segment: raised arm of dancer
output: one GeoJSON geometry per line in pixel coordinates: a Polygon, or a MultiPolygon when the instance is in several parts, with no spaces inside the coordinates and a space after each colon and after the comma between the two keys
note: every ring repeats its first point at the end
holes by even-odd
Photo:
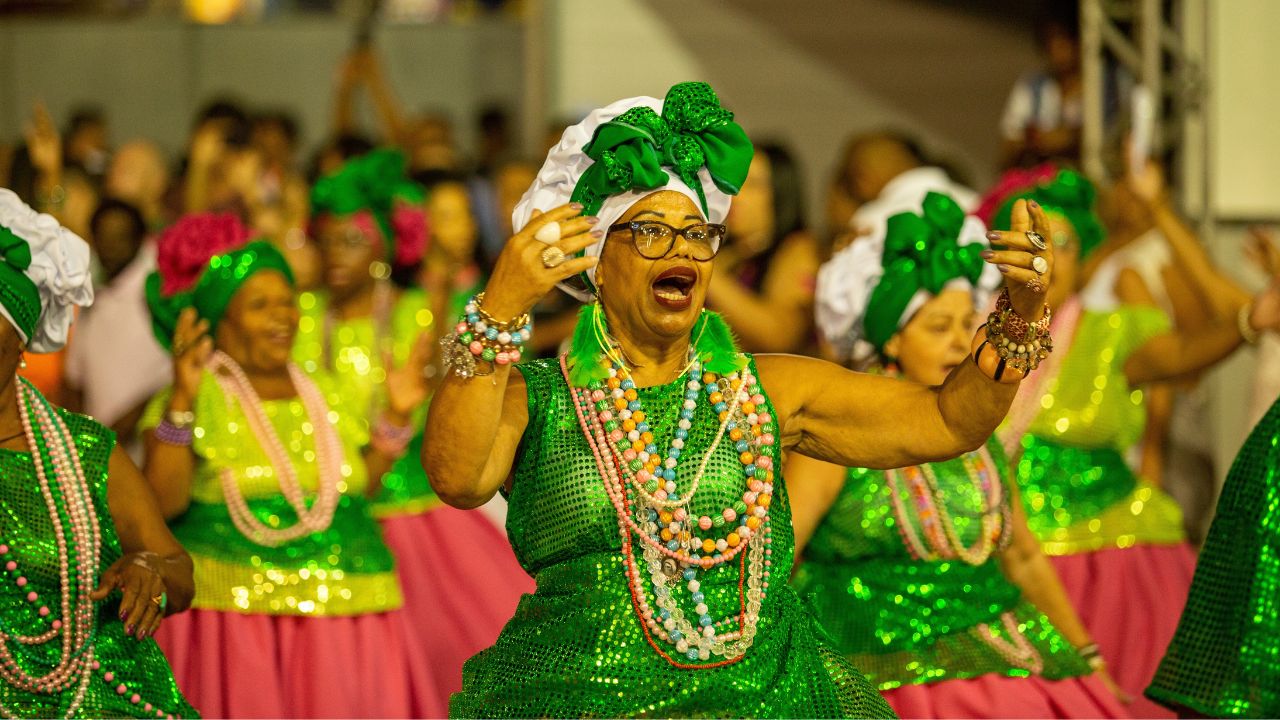
{"type": "MultiPolygon", "coordinates": [[[[208,321],[198,320],[194,309],[188,307],[179,318],[172,346],[174,358],[174,385],[164,393],[164,420],[177,415],[194,414],[196,398],[205,369],[205,365],[213,350],[213,341],[208,335],[208,321]]],[[[155,430],[150,428],[144,434],[146,452],[145,477],[156,499],[164,519],[171,519],[180,515],[189,507],[196,459],[190,445],[170,444],[157,438],[155,430]]]]}
{"type": "Polygon", "coordinates": [[[1219,317],[1209,326],[1186,331],[1174,330],[1152,338],[1127,358],[1124,369],[1128,382],[1132,386],[1175,379],[1204,369],[1228,356],[1245,341],[1241,326],[1246,321],[1255,333],[1280,330],[1280,282],[1274,282],[1271,286],[1255,297],[1250,305],[1247,318],[1242,321],[1235,312],[1219,317]]]}
{"type": "MultiPolygon", "coordinates": [[[[523,378],[508,365],[493,365],[479,369],[486,374],[464,379],[447,370],[429,408],[421,458],[434,491],[448,504],[466,508],[481,506],[508,481],[515,453],[527,422],[527,397],[523,378]]],[[[592,230],[594,218],[578,217],[582,206],[566,205],[536,217],[508,241],[487,284],[483,304],[485,311],[499,320],[514,319],[529,311],[556,283],[596,265],[597,258],[573,258],[553,268],[546,267],[540,256],[547,246],[533,237],[540,227],[550,222],[560,222],[562,239],[556,245],[569,257],[598,241],[592,230]]]]}
{"type": "Polygon", "coordinates": [[[783,475],[786,479],[795,540],[795,553],[798,558],[821,522],[839,495],[846,481],[848,470],[844,467],[807,457],[798,453],[792,453],[787,459],[783,475]]]}
{"type": "Polygon", "coordinates": [[[138,469],[124,451],[117,445],[109,459],[108,504],[124,555],[102,573],[95,599],[101,599],[118,587],[123,593],[121,609],[127,627],[133,628],[136,637],[143,638],[157,630],[163,616],[183,611],[189,607],[195,592],[192,561],[165,524],[155,499],[138,469]],[[163,594],[168,598],[163,609],[151,599],[163,594]]]}
{"type": "MultiPolygon", "coordinates": [[[[851,467],[894,468],[951,458],[972,450],[987,440],[1007,413],[1018,386],[994,381],[973,362],[964,362],[954,369],[940,387],[928,387],[910,382],[857,373],[821,360],[785,355],[761,355],[757,359],[763,385],[771,390],[783,447],[819,459],[851,467]]],[[[995,234],[993,242],[1008,249],[990,254],[987,261],[1002,266],[1014,311],[1033,322],[1043,317],[1045,283],[1027,284],[1038,277],[1032,269],[1034,248],[1024,233],[1032,230],[1049,237],[1049,221],[1042,209],[1020,200],[1013,209],[1011,231],[995,234]]],[[[1052,252],[1044,249],[1039,256],[1048,262],[1045,278],[1051,278],[1052,252]]]]}

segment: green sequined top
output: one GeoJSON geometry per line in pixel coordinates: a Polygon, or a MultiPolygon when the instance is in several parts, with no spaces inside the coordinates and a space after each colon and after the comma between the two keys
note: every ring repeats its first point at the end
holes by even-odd
{"type": "MultiPolygon", "coordinates": [[[[343,320],[327,320],[328,300],[324,292],[304,292],[298,297],[301,314],[293,359],[308,373],[329,372],[342,383],[349,407],[353,408],[366,436],[384,401],[381,387],[387,377],[382,358],[389,351],[397,364],[404,362],[421,333],[431,330],[437,321],[430,309],[429,296],[421,290],[404,290],[394,305],[385,328],[379,328],[372,316],[343,320]],[[327,346],[330,357],[324,358],[327,346]]],[[[372,502],[372,510],[377,517],[418,513],[435,505],[439,502],[431,488],[419,460],[422,438],[419,432],[405,453],[384,476],[372,502]]],[[[425,417],[425,406],[412,416],[414,427],[422,427],[425,417]]]]}
{"type": "MultiPolygon", "coordinates": [[[[772,586],[763,602],[756,642],[737,663],[710,669],[677,669],[648,645],[625,578],[618,520],[577,419],[569,391],[556,360],[537,360],[517,366],[527,383],[529,420],[515,461],[507,527],[516,556],[537,581],[536,593],[524,597],[494,646],[469,659],[464,668],[463,691],[453,697],[450,712],[455,717],[621,717],[625,716],[736,717],[892,717],[892,710],[852,665],[824,641],[819,627],[784,581],[792,566],[792,534],[784,484],[779,473],[770,510],[773,525],[772,586]]],[[[725,442],[718,447],[689,510],[691,514],[716,512],[740,499],[745,479],[734,449],[725,442]]],[[[638,390],[658,447],[666,447],[672,438],[685,387],[685,377],[670,384],[638,390]]],[[[702,589],[713,618],[731,615],[738,609],[740,571],[736,561],[702,574],[702,589]]],[[[704,397],[697,407],[676,481],[687,488],[719,425],[704,397]]],[[[671,595],[687,594],[679,585],[671,595]]]]}
{"type": "MultiPolygon", "coordinates": [[[[17,562],[14,571],[0,564],[0,618],[5,634],[35,635],[49,630],[49,619],[39,617],[26,595],[34,590],[57,616],[56,599],[60,596],[61,580],[52,524],[30,454],[0,448],[0,540],[10,548],[5,559],[17,562]],[[16,578],[25,577],[28,585],[19,589],[16,578]]],[[[83,698],[73,718],[124,717],[155,718],[157,710],[163,715],[197,716],[177,687],[165,657],[153,638],[140,641],[127,635],[119,615],[120,594],[114,593],[98,605],[93,648],[99,667],[89,673],[83,698]],[[124,695],[117,690],[124,684],[124,695]]],[[[113,432],[88,418],[64,411],[59,411],[73,437],[92,494],[101,534],[100,567],[103,571],[123,555],[107,503],[108,461],[116,440],[113,432]]],[[[54,695],[33,694],[0,682],[0,713],[25,717],[65,717],[79,687],[54,695]]],[[[25,672],[42,675],[50,671],[61,655],[61,644],[57,641],[28,647],[10,641],[5,645],[25,672]]],[[[65,528],[71,522],[54,483],[50,483],[65,528]]]]}
{"type": "Polygon", "coordinates": [[[1280,718],[1280,401],[1276,401],[1251,434],[1233,464],[1223,488],[1214,519],[1200,555],[1185,609],[1174,637],[1146,695],[1175,709],[1187,708],[1208,717],[1280,718]]]}
{"type": "Polygon", "coordinates": [[[1170,325],[1165,313],[1150,307],[1126,306],[1110,312],[1083,312],[1057,377],[1050,381],[1039,411],[1023,437],[1016,473],[1029,526],[1041,541],[1046,555],[1062,555],[1136,544],[1172,544],[1184,541],[1180,509],[1167,494],[1135,476],[1122,455],[1141,437],[1146,420],[1142,391],[1130,388],[1123,370],[1126,359],[1149,339],[1166,331],[1170,325]]]}
{"type": "MultiPolygon", "coordinates": [[[[196,588],[195,608],[245,613],[316,616],[361,614],[395,609],[403,603],[393,560],[364,496],[368,478],[360,451],[367,439],[364,428],[346,408],[343,389],[323,373],[313,377],[325,398],[343,444],[345,461],[341,467],[340,499],[329,528],[274,547],[261,546],[243,535],[234,525],[222,491],[221,472],[230,469],[253,514],[270,528],[286,528],[297,523],[297,515],[283,495],[268,456],[252,433],[239,402],[225,395],[212,374],[204,373],[195,402],[196,423],[192,448],[197,457],[189,510],[171,523],[172,531],[194,559],[196,588]]],[[[318,485],[314,432],[300,398],[262,401],[263,411],[281,440],[310,504],[318,485]]],[[[142,430],[158,425],[170,394],[168,389],[152,399],[139,425],[142,430]]]]}
{"type": "MultiPolygon", "coordinates": [[[[916,537],[924,537],[920,509],[900,479],[891,485],[885,471],[850,468],[844,487],[816,530],[792,582],[801,597],[809,602],[838,648],[881,689],[996,674],[1018,677],[1034,674],[1053,679],[1087,675],[1091,671],[1075,649],[1002,573],[995,553],[978,566],[960,560],[918,559],[909,551],[900,523],[909,521],[916,537]],[[895,510],[894,493],[901,509],[895,510]]],[[[972,483],[964,461],[959,458],[930,465],[959,539],[968,548],[978,542],[986,497],[972,483]]],[[[1000,483],[1007,477],[1007,462],[998,441],[987,443],[1000,483]]],[[[969,454],[969,461],[978,462],[977,452],[969,454]]]]}

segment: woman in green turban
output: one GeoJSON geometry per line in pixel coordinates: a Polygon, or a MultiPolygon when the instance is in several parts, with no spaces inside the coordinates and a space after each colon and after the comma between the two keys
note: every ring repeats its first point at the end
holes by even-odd
{"type": "Polygon", "coordinates": [[[1193,572],[1194,556],[1184,537],[1180,510],[1171,497],[1130,470],[1123,454],[1142,437],[1145,424],[1142,386],[1195,373],[1221,360],[1258,333],[1280,327],[1280,287],[1273,287],[1237,313],[1196,331],[1172,331],[1168,317],[1153,305],[1124,305],[1102,312],[1084,307],[1079,294],[1085,278],[1081,268],[1103,239],[1092,183],[1074,171],[1044,166],[1030,170],[1010,171],[983,202],[978,212],[998,228],[1018,199],[1032,198],[1049,211],[1053,232],[1045,238],[1058,248],[1057,278],[1049,291],[1049,304],[1055,308],[1053,331],[1057,347],[1043,369],[1024,387],[998,434],[1013,463],[1029,526],[1058,571],[1067,592],[1125,694],[1133,699],[1129,710],[1141,717],[1169,717],[1168,711],[1141,697],[1176,626],[1193,572]]]}
{"type": "MultiPolygon", "coordinates": [[[[809,357],[741,354],[723,320],[703,308],[727,212],[749,169],[753,146],[708,84],[692,82],[672,86],[665,98],[633,97],[596,110],[565,132],[512,216],[516,234],[508,240],[482,295],[469,302],[445,349],[449,369],[431,402],[422,457],[433,486],[446,503],[475,508],[500,491],[508,497],[507,531],[518,558],[537,581],[493,646],[469,660],[450,714],[461,717],[625,716],[888,717],[893,712],[855,666],[830,645],[812,615],[786,583],[793,563],[792,511],[780,462],[789,450],[848,465],[895,467],[972,450],[988,438],[1011,401],[1023,371],[979,352],[985,363],[959,362],[942,389],[860,374],[809,357]],[[520,362],[532,330],[526,314],[556,284],[586,302],[568,352],[560,358],[520,362]]],[[[1012,316],[1041,320],[1044,293],[1030,288],[1034,264],[1051,273],[1052,251],[1032,255],[1025,232],[1045,219],[1023,205],[1006,244],[1012,316]]],[[[1029,367],[1032,355],[1022,352],[1011,360],[1029,367]]]]}
{"type": "Polygon", "coordinates": [[[35,212],[9,190],[0,188],[0,379],[0,579],[0,716],[22,718],[195,717],[152,634],[190,605],[193,592],[191,559],[167,528],[144,479],[109,429],[91,419],[54,406],[29,382],[16,376],[27,352],[48,353],[63,347],[76,309],[91,305],[90,247],[51,216],[35,212]]]}
{"type": "MultiPolygon", "coordinates": [[[[796,455],[787,464],[797,545],[803,557],[792,583],[849,660],[864,671],[902,717],[1125,717],[1104,671],[1095,675],[1087,657],[1092,643],[1025,522],[1002,447],[993,437],[981,448],[957,458],[889,470],[847,468],[796,455]]],[[[985,227],[945,195],[929,193],[918,212],[889,217],[884,236],[862,238],[828,262],[819,273],[817,322],[831,345],[898,377],[927,386],[941,385],[955,366],[968,361],[970,335],[1001,274],[983,260],[985,227]]]]}
{"type": "MultiPolygon", "coordinates": [[[[246,242],[248,233],[232,215],[193,215],[180,220],[157,241],[158,271],[148,278],[147,297],[158,337],[174,354],[174,384],[151,401],[139,427],[145,431],[147,478],[176,535],[195,559],[196,601],[183,622],[165,626],[159,640],[171,655],[180,684],[208,714],[218,717],[414,716],[432,711],[419,703],[425,694],[422,651],[404,640],[409,629],[392,555],[382,540],[364,494],[370,478],[385,472],[401,452],[370,441],[341,384],[325,372],[307,374],[290,360],[300,317],[291,273],[285,258],[267,241],[246,242]]],[[[403,427],[427,391],[420,371],[390,371],[385,380],[393,399],[384,411],[403,427]]]]}

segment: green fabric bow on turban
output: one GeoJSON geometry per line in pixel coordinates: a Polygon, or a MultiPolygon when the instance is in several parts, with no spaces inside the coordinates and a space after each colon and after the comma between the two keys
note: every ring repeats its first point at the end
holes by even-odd
{"type": "Polygon", "coordinates": [[[397,201],[418,204],[423,202],[425,194],[421,186],[406,177],[406,163],[404,155],[396,150],[385,149],[373,151],[348,161],[337,171],[318,180],[311,192],[312,215],[346,215],[367,210],[376,221],[388,248],[388,254],[394,254],[395,235],[392,220],[397,201]]]}
{"type": "Polygon", "coordinates": [[[1085,258],[1101,245],[1105,237],[1105,231],[1095,212],[1096,191],[1094,185],[1077,171],[1062,169],[1049,183],[1043,183],[1012,196],[1004,202],[992,220],[991,227],[1006,228],[1011,227],[1011,215],[1013,206],[1018,199],[1034,200],[1042,206],[1047,213],[1055,213],[1064,217],[1072,226],[1079,240],[1081,260],[1085,258]]]}
{"type": "Polygon", "coordinates": [[[257,240],[229,252],[212,257],[196,284],[189,290],[165,297],[161,292],[161,275],[154,272],[145,281],[145,296],[151,313],[153,332],[164,348],[170,349],[179,316],[186,307],[194,307],[199,317],[209,321],[209,336],[213,336],[231,301],[244,283],[256,273],[266,270],[273,270],[281,273],[292,286],[295,282],[292,271],[286,259],[273,244],[265,240],[257,240]]]}
{"type": "Polygon", "coordinates": [[[598,127],[592,139],[582,150],[595,162],[580,176],[570,200],[584,204],[584,215],[596,214],[607,197],[635,190],[657,190],[669,184],[668,168],[698,196],[704,214],[708,212],[705,194],[697,174],[705,166],[716,186],[725,193],[735,196],[746,179],[754,149],[745,132],[733,119],[733,113],[721,107],[718,97],[708,83],[687,82],[674,85],[665,96],[661,117],[650,107],[635,107],[598,127]]]}
{"type": "Polygon", "coordinates": [[[980,253],[987,247],[980,242],[959,246],[958,241],[965,219],[965,213],[950,197],[931,191],[922,202],[922,214],[902,213],[888,218],[882,259],[883,276],[870,295],[863,322],[866,340],[882,351],[885,344],[898,330],[903,314],[917,292],[922,290],[936,296],[951,280],[964,279],[976,288],[985,266],[980,253]]]}
{"type": "Polygon", "coordinates": [[[35,283],[25,274],[33,259],[29,244],[6,227],[0,225],[0,301],[26,340],[30,340],[34,336],[42,308],[39,291],[35,283]]]}

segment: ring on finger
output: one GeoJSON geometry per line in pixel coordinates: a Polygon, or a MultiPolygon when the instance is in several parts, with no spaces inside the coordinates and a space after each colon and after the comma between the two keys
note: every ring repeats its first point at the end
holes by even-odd
{"type": "Polygon", "coordinates": [[[1030,279],[1026,284],[1026,286],[1031,292],[1039,294],[1045,292],[1046,289],[1044,285],[1038,277],[1030,279]]]}
{"type": "Polygon", "coordinates": [[[152,597],[151,602],[163,613],[167,606],[167,592],[161,592],[160,594],[152,597]]]}
{"type": "Polygon", "coordinates": [[[1048,261],[1043,257],[1038,255],[1033,257],[1032,262],[1032,268],[1036,273],[1038,275],[1044,275],[1049,269],[1048,261]]]}
{"type": "Polygon", "coordinates": [[[562,232],[560,224],[555,221],[551,221],[540,227],[534,235],[535,240],[548,244],[552,244],[559,241],[562,236],[562,232]]]}
{"type": "Polygon", "coordinates": [[[544,266],[549,269],[554,268],[566,261],[566,254],[557,246],[551,245],[544,249],[541,254],[541,260],[544,266]]]}
{"type": "Polygon", "coordinates": [[[1047,249],[1047,244],[1044,238],[1040,233],[1033,231],[1029,231],[1025,233],[1028,240],[1033,246],[1042,251],[1047,249]]]}

